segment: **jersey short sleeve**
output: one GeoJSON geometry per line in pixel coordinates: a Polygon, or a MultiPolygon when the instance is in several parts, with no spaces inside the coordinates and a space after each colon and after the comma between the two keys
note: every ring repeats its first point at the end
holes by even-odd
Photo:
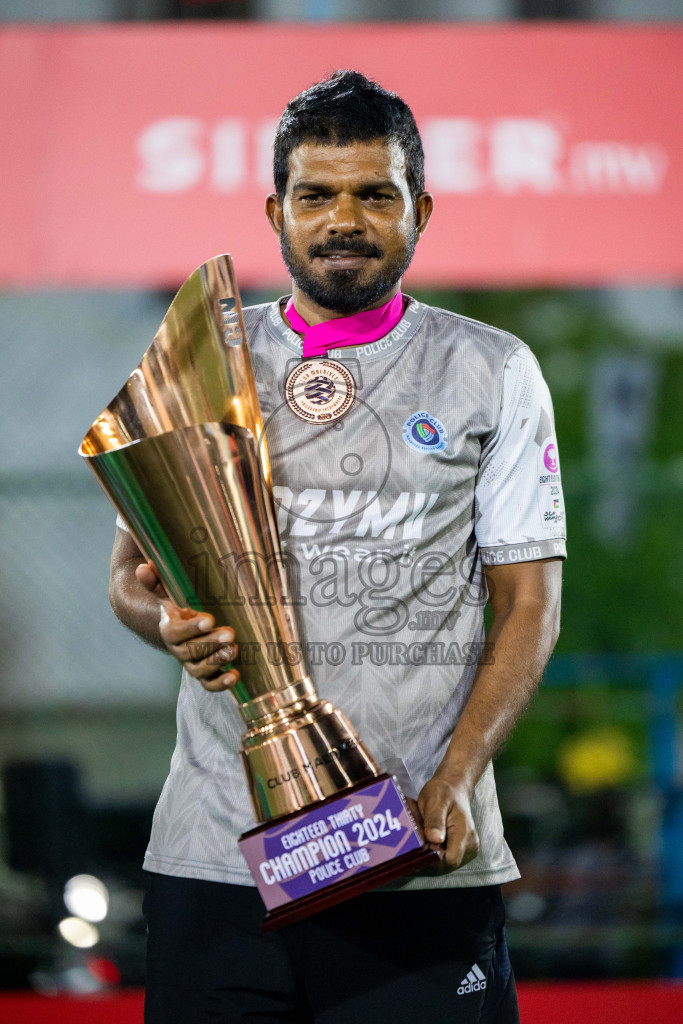
{"type": "Polygon", "coordinates": [[[509,358],[505,366],[500,420],[498,430],[484,450],[475,491],[475,531],[483,564],[505,564],[530,561],[552,557],[566,557],[566,522],[558,452],[551,398],[537,361],[529,349],[522,344],[509,358]]]}
{"type": "Polygon", "coordinates": [[[116,520],[116,526],[126,532],[130,532],[127,525],[123,519],[120,514],[117,513],[116,520]]]}

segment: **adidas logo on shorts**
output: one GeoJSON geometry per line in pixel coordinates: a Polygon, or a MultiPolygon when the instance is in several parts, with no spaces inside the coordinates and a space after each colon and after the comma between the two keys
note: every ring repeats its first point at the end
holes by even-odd
{"type": "Polygon", "coordinates": [[[475,962],[467,975],[462,981],[457,991],[458,995],[468,994],[486,989],[486,980],[485,976],[477,964],[475,962]]]}

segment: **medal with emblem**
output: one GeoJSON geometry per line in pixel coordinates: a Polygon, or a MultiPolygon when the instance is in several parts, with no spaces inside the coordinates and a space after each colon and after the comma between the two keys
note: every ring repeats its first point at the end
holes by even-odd
{"type": "Polygon", "coordinates": [[[291,411],[301,420],[314,423],[326,423],[334,421],[346,414],[353,405],[356,395],[356,383],[353,376],[346,366],[335,360],[317,358],[301,362],[288,376],[285,385],[285,399],[291,411]]]}

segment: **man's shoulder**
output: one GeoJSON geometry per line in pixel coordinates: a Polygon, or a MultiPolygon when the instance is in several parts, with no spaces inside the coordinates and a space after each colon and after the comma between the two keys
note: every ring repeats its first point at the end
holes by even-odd
{"type": "Polygon", "coordinates": [[[265,302],[247,305],[242,308],[242,313],[246,324],[255,324],[264,320],[269,315],[271,315],[273,310],[277,308],[277,300],[271,300],[265,302]]]}
{"type": "Polygon", "coordinates": [[[243,306],[242,314],[247,341],[251,349],[260,348],[265,344],[267,345],[274,337],[279,337],[282,331],[282,322],[280,317],[278,300],[272,300],[243,306]]]}
{"type": "Polygon", "coordinates": [[[526,344],[518,337],[496,326],[468,317],[456,312],[427,304],[422,304],[425,311],[424,326],[446,336],[456,335],[462,341],[506,359],[518,350],[528,350],[526,344]]]}

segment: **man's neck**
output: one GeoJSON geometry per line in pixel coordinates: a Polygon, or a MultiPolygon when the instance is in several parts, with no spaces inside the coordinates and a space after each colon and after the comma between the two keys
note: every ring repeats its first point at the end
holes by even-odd
{"type": "MultiPolygon", "coordinates": [[[[335,319],[339,319],[350,315],[321,307],[311,299],[293,282],[292,287],[292,296],[296,310],[309,326],[314,326],[335,319]]],[[[381,307],[391,300],[399,292],[401,282],[399,281],[387,293],[376,302],[357,312],[362,312],[381,307]]],[[[291,326],[283,312],[283,318],[291,329],[291,326]]]]}

